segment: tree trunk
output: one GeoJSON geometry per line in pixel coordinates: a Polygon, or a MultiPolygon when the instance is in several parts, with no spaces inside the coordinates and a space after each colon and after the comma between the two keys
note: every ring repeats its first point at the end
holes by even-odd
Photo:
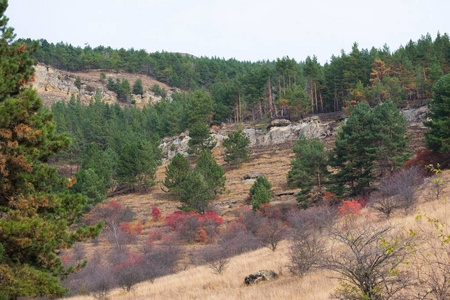
{"type": "Polygon", "coordinates": [[[272,96],[271,89],[271,82],[270,77],[269,75],[268,84],[269,100],[269,106],[271,119],[273,117],[273,113],[274,113],[272,96]]]}
{"type": "Polygon", "coordinates": [[[311,110],[313,111],[311,111],[313,114],[314,110],[314,101],[313,90],[312,85],[312,81],[311,77],[309,81],[310,83],[310,88],[311,104],[311,110]]]}
{"type": "Polygon", "coordinates": [[[242,112],[241,101],[241,97],[239,92],[239,119],[241,123],[242,121],[242,112]]]}
{"type": "Polygon", "coordinates": [[[317,91],[316,83],[314,80],[314,92],[315,100],[316,112],[318,112],[318,106],[317,91]]]}

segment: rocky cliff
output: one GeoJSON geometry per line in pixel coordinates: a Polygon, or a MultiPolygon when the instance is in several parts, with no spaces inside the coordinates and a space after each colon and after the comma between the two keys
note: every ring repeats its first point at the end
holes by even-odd
{"type": "MultiPolygon", "coordinates": [[[[315,116],[311,116],[303,119],[297,122],[291,122],[288,120],[274,120],[265,128],[257,128],[246,125],[243,130],[250,139],[250,147],[259,147],[284,144],[296,141],[301,133],[310,138],[319,138],[325,141],[333,141],[336,135],[341,122],[344,123],[346,119],[339,121],[335,119],[327,117],[326,114],[315,116]]],[[[185,132],[178,136],[164,139],[161,145],[163,151],[164,161],[168,161],[179,152],[188,157],[187,149],[188,150],[189,133],[185,132]]],[[[421,107],[407,109],[402,111],[409,123],[409,129],[417,128],[422,130],[426,127],[423,124],[427,117],[427,105],[421,107]]],[[[232,125],[226,124],[222,124],[218,130],[212,130],[211,133],[214,137],[217,143],[216,148],[220,147],[223,139],[227,137],[228,132],[235,129],[232,125]]]]}
{"type": "MultiPolygon", "coordinates": [[[[96,89],[100,89],[102,101],[109,103],[117,103],[116,93],[109,91],[106,87],[106,82],[100,81],[100,76],[101,70],[91,70],[83,72],[68,72],[59,70],[38,63],[35,67],[35,81],[32,86],[37,90],[39,95],[44,101],[44,105],[49,106],[54,102],[68,100],[71,94],[79,95],[82,101],[87,103],[94,96],[96,89]],[[77,76],[80,76],[81,82],[81,89],[77,88],[74,83],[77,76]]],[[[131,86],[137,78],[141,78],[144,89],[144,93],[142,97],[139,95],[133,95],[133,99],[135,100],[137,105],[143,105],[148,103],[149,101],[154,102],[161,100],[161,96],[155,95],[150,89],[152,85],[157,84],[168,92],[168,98],[171,100],[172,92],[170,87],[147,76],[111,71],[105,71],[106,77],[110,77],[114,80],[119,79],[127,79],[131,86]]]]}

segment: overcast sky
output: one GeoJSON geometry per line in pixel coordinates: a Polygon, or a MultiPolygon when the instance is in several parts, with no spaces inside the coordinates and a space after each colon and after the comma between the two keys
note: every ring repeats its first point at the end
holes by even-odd
{"type": "Polygon", "coordinates": [[[358,43],[360,48],[381,48],[387,43],[392,52],[410,40],[416,41],[423,35],[430,33],[434,40],[438,31],[442,34],[450,32],[450,1],[446,0],[311,0],[307,1],[275,0],[140,0],[10,0],[6,14],[10,19],[8,25],[15,28],[16,37],[38,39],[43,38],[52,43],[62,42],[84,47],[87,42],[92,48],[101,45],[129,49],[144,49],[148,52],[163,51],[188,53],[198,57],[202,56],[254,61],[279,58],[287,56],[303,62],[308,55],[316,55],[322,64],[329,60],[332,54],[339,55],[342,49],[348,54],[354,42],[358,43]]]}

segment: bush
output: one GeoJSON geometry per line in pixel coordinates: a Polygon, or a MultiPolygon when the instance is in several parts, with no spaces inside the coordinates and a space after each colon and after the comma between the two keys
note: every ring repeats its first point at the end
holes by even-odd
{"type": "Polygon", "coordinates": [[[223,223],[223,219],[216,215],[215,212],[208,212],[203,215],[195,212],[185,212],[177,211],[172,214],[166,216],[165,223],[171,229],[176,232],[178,239],[186,241],[187,243],[191,243],[195,241],[202,242],[209,241],[217,235],[219,226],[223,223]]]}
{"type": "Polygon", "coordinates": [[[142,267],[144,260],[142,257],[129,253],[129,257],[125,260],[116,265],[114,269],[117,282],[125,291],[130,291],[133,286],[143,280],[144,280],[144,271],[142,267]]]}
{"type": "Polygon", "coordinates": [[[258,176],[255,182],[250,189],[250,196],[254,211],[259,210],[260,206],[264,204],[269,203],[273,195],[273,191],[271,190],[272,186],[271,184],[265,176],[261,175],[259,176],[258,176]]]}

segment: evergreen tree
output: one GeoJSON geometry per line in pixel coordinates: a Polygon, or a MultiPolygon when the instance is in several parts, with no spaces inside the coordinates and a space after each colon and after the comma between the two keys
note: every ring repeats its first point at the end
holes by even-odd
{"type": "Polygon", "coordinates": [[[258,210],[261,205],[264,204],[269,203],[273,195],[273,191],[271,190],[272,186],[271,184],[265,176],[261,175],[259,176],[258,176],[255,182],[252,186],[249,191],[250,198],[253,206],[253,210],[258,210]]]}
{"type": "Polygon", "coordinates": [[[297,200],[302,208],[307,208],[312,204],[323,200],[324,193],[325,189],[323,185],[327,184],[328,178],[330,173],[327,168],[328,164],[328,155],[325,149],[325,145],[317,137],[309,141],[303,133],[296,142],[292,151],[295,153],[295,159],[291,161],[291,169],[287,175],[287,181],[289,185],[301,188],[301,192],[297,195],[297,200]],[[315,187],[316,189],[314,193],[311,192],[315,187]]]}
{"type": "Polygon", "coordinates": [[[210,133],[209,126],[201,122],[197,122],[190,126],[189,135],[190,139],[188,143],[189,148],[188,153],[198,155],[202,152],[207,151],[211,151],[215,147],[216,143],[213,137],[210,133]]]}
{"type": "Polygon", "coordinates": [[[228,163],[235,163],[237,167],[243,162],[247,162],[249,159],[249,155],[250,151],[248,147],[250,143],[250,140],[246,134],[242,130],[232,131],[234,132],[229,133],[227,138],[223,140],[223,145],[225,148],[225,156],[224,160],[228,163]]]}
{"type": "Polygon", "coordinates": [[[186,179],[179,185],[180,191],[179,199],[183,204],[183,206],[179,208],[185,211],[195,211],[199,212],[203,214],[206,212],[209,201],[215,196],[210,189],[207,184],[203,179],[201,173],[191,171],[186,174],[186,179]]]}
{"type": "Polygon", "coordinates": [[[437,81],[433,88],[433,101],[429,102],[430,111],[428,116],[432,119],[424,123],[428,128],[428,132],[424,135],[426,136],[427,148],[439,153],[448,153],[450,150],[450,74],[447,74],[437,81]]]}
{"type": "Polygon", "coordinates": [[[220,165],[218,165],[215,159],[212,155],[210,151],[203,151],[197,159],[197,163],[194,171],[201,175],[202,179],[213,196],[219,193],[221,193],[225,188],[225,184],[226,178],[225,173],[220,165]]]}
{"type": "Polygon", "coordinates": [[[143,88],[142,81],[139,77],[134,83],[133,85],[132,92],[133,94],[140,95],[142,98],[143,92],[144,94],[143,88]]]}
{"type": "Polygon", "coordinates": [[[177,153],[172,159],[170,164],[165,167],[165,178],[163,184],[167,189],[167,191],[172,193],[178,197],[181,195],[181,184],[187,180],[190,171],[189,166],[189,162],[186,157],[184,157],[181,153],[177,153]]]}
{"type": "Polygon", "coordinates": [[[206,123],[210,122],[213,116],[213,103],[210,94],[205,91],[197,90],[192,94],[191,103],[191,107],[188,113],[189,117],[189,122],[192,124],[199,122],[206,123]]]}
{"type": "Polygon", "coordinates": [[[74,84],[80,91],[81,87],[81,79],[79,75],[78,75],[75,80],[74,83],[74,84]]]}
{"type": "MultiPolygon", "coordinates": [[[[72,195],[62,190],[70,183],[67,179],[59,177],[56,169],[45,164],[49,158],[61,149],[68,146],[70,142],[66,136],[56,134],[51,112],[42,107],[42,100],[37,95],[36,91],[26,85],[33,79],[33,61],[29,58],[29,51],[35,50],[36,44],[28,49],[25,44],[14,42],[13,29],[7,27],[7,18],[3,15],[8,5],[4,0],[0,4],[0,120],[0,209],[2,216],[0,220],[0,288],[2,296],[11,299],[42,296],[53,297],[61,297],[68,291],[61,286],[60,279],[64,279],[67,274],[75,271],[76,267],[65,267],[58,256],[60,249],[70,248],[75,242],[83,241],[90,237],[96,237],[102,228],[101,224],[94,227],[80,227],[70,232],[69,227],[79,216],[86,199],[80,195],[72,195]]],[[[85,263],[77,266],[82,267],[85,263]]]]}
{"type": "Polygon", "coordinates": [[[143,142],[139,143],[135,142],[131,142],[124,145],[119,155],[118,159],[116,177],[118,182],[130,187],[133,191],[138,186],[146,189],[146,188],[155,184],[154,177],[156,169],[160,162],[161,151],[155,144],[157,143],[147,142],[143,142]]]}
{"type": "Polygon", "coordinates": [[[391,175],[401,167],[405,161],[407,161],[410,155],[407,143],[409,141],[410,137],[406,135],[407,121],[405,117],[397,107],[391,100],[388,100],[384,103],[378,104],[373,111],[372,130],[374,137],[374,145],[376,156],[375,163],[381,174],[381,176],[387,175],[391,175]]]}
{"type": "Polygon", "coordinates": [[[338,172],[332,176],[334,184],[331,188],[332,192],[338,195],[342,195],[349,190],[351,195],[358,195],[363,194],[373,178],[372,170],[374,167],[374,163],[376,154],[376,150],[374,146],[374,136],[372,130],[373,113],[370,107],[367,103],[363,102],[356,106],[346,123],[341,128],[338,133],[330,160],[330,165],[338,169],[338,172]]]}

